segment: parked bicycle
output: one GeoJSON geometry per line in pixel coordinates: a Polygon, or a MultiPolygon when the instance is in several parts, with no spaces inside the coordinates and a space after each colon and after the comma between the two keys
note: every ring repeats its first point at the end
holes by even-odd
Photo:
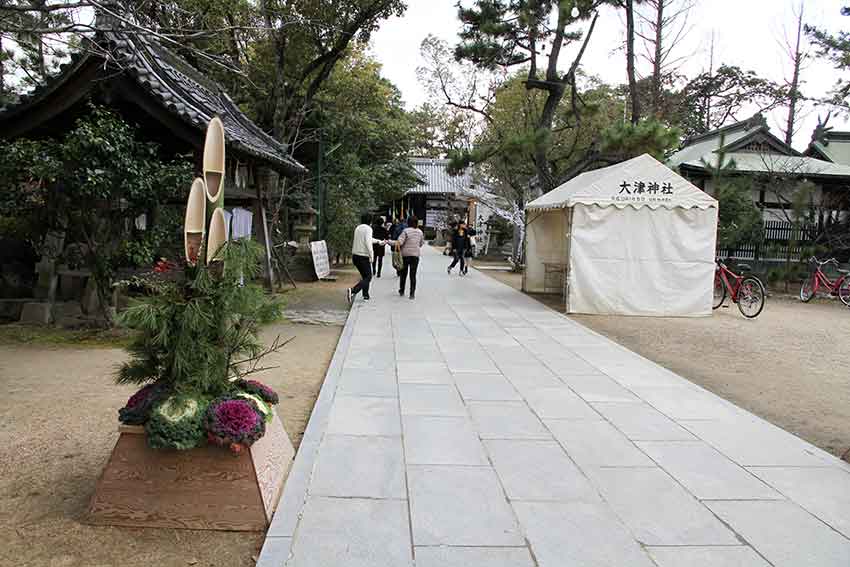
{"type": "MultiPolygon", "coordinates": [[[[714,282],[713,303],[713,309],[717,309],[723,304],[728,293],[733,303],[737,304],[741,314],[748,318],[753,318],[759,315],[764,307],[766,292],[763,284],[758,278],[750,274],[738,275],[731,271],[724,262],[718,259],[714,282]]],[[[749,266],[739,263],[738,268],[745,270],[752,270],[749,266]]]]}
{"type": "Polygon", "coordinates": [[[850,271],[838,269],[839,263],[834,257],[824,261],[819,260],[815,257],[811,257],[809,260],[815,267],[814,271],[803,281],[800,292],[800,299],[804,302],[808,302],[817,295],[819,289],[822,285],[827,290],[830,296],[836,296],[846,305],[850,306],[850,271]],[[823,271],[823,267],[829,264],[834,264],[839,275],[833,282],[823,271]]]}

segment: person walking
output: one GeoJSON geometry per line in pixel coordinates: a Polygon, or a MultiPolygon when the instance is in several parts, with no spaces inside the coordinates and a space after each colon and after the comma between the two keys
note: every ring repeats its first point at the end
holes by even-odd
{"type": "Polygon", "coordinates": [[[453,231],[451,241],[453,260],[447,269],[447,273],[451,274],[452,269],[460,262],[460,274],[465,276],[468,271],[466,260],[466,253],[471,250],[471,241],[470,237],[474,235],[475,231],[468,228],[465,222],[460,222],[457,228],[453,231]]]}
{"type": "Polygon", "coordinates": [[[372,272],[376,278],[380,278],[382,270],[385,253],[385,241],[389,238],[389,234],[382,217],[374,224],[372,238],[381,241],[380,243],[373,244],[373,251],[372,272]]]}
{"type": "Polygon", "coordinates": [[[424,243],[425,239],[423,232],[418,227],[418,220],[415,215],[411,215],[407,223],[407,227],[402,231],[397,240],[393,244],[399,248],[402,256],[403,266],[399,275],[400,277],[399,295],[404,296],[408,273],[410,276],[410,300],[415,299],[417,280],[417,272],[420,259],[420,250],[424,243]]]}
{"type": "Polygon", "coordinates": [[[397,240],[402,232],[408,226],[404,220],[399,221],[401,222],[396,223],[391,234],[391,238],[394,240],[397,240]]]}
{"type": "Polygon", "coordinates": [[[347,293],[349,303],[352,303],[357,294],[362,291],[364,300],[369,302],[370,298],[369,289],[372,276],[372,263],[374,252],[373,245],[381,243],[381,241],[374,239],[369,214],[363,214],[361,217],[361,223],[355,228],[353,237],[352,250],[352,261],[360,274],[361,279],[353,288],[348,288],[347,293]]]}

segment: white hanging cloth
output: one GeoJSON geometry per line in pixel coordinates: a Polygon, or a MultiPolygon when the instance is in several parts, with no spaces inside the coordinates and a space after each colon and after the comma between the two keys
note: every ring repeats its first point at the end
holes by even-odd
{"type": "Polygon", "coordinates": [[[232,210],[233,219],[232,220],[232,239],[235,240],[242,238],[246,238],[250,239],[252,235],[252,223],[253,213],[241,207],[237,207],[232,210]]]}

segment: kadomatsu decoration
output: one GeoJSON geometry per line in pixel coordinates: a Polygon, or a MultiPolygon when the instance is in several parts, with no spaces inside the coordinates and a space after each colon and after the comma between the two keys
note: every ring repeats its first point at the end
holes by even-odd
{"type": "Polygon", "coordinates": [[[119,412],[119,420],[126,425],[144,425],[149,445],[154,448],[190,449],[212,442],[239,452],[262,437],[273,416],[272,406],[278,402],[278,395],[267,386],[244,377],[258,370],[260,358],[286,344],[277,340],[266,349],[258,338],[259,326],[281,315],[281,305],[268,297],[260,287],[249,283],[258,275],[262,249],[250,240],[226,241],[223,209],[225,158],[224,130],[220,120],[214,117],[207,130],[203,176],[194,180],[188,199],[185,226],[185,263],[180,277],[164,277],[170,270],[154,270],[148,279],[136,280],[136,287],[144,287],[145,294],[120,315],[121,323],[139,332],[128,348],[130,360],[122,365],[117,375],[118,383],[144,385],[119,412]]]}

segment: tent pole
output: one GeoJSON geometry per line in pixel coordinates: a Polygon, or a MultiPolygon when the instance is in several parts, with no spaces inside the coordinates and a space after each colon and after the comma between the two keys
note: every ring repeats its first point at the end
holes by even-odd
{"type": "Polygon", "coordinates": [[[565,306],[565,313],[570,313],[570,293],[569,280],[571,268],[571,246],[573,226],[573,218],[574,206],[566,210],[565,212],[567,216],[567,233],[566,258],[564,274],[563,290],[565,306]]]}

